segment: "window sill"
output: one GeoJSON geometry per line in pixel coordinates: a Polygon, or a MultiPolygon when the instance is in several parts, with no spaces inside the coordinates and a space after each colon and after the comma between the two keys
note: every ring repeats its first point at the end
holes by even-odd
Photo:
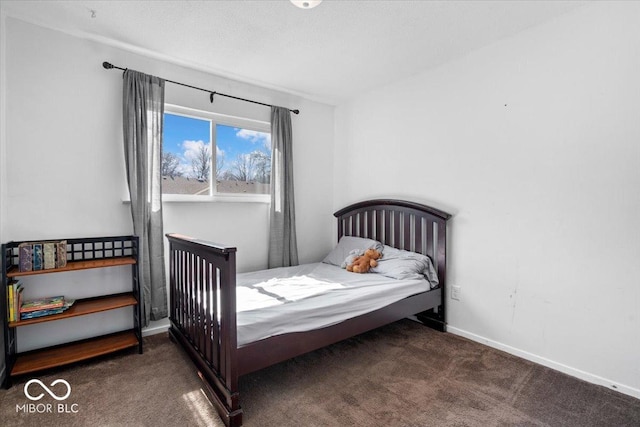
{"type": "Polygon", "coordinates": [[[167,202],[171,203],[178,202],[182,203],[186,202],[203,203],[201,202],[227,203],[270,203],[270,195],[256,194],[217,194],[212,196],[175,195],[163,195],[163,203],[167,202]]]}
{"type": "MultiPolygon", "coordinates": [[[[261,195],[257,194],[253,195],[239,194],[238,195],[232,194],[218,194],[211,196],[177,195],[163,195],[162,203],[167,203],[259,203],[270,204],[271,199],[269,195],[261,195]]],[[[130,198],[125,198],[121,201],[125,204],[130,204],[130,198]]]]}

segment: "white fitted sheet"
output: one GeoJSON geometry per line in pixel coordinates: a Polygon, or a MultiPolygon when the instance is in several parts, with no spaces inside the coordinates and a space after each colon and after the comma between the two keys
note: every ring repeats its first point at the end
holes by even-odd
{"type": "Polygon", "coordinates": [[[237,274],[237,333],[238,347],[269,337],[286,333],[307,331],[322,328],[379,309],[412,295],[430,290],[430,283],[423,279],[397,280],[373,273],[362,274],[352,273],[333,265],[322,263],[314,263],[297,266],[237,274]]]}

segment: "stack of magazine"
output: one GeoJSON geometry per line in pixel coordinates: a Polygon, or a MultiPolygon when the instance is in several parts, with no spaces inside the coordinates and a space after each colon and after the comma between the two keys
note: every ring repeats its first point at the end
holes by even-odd
{"type": "Polygon", "coordinates": [[[58,296],[47,298],[37,300],[25,301],[20,308],[20,319],[22,320],[29,319],[51,315],[59,314],[70,308],[74,304],[75,300],[71,299],[66,299],[62,296],[58,296]]]}

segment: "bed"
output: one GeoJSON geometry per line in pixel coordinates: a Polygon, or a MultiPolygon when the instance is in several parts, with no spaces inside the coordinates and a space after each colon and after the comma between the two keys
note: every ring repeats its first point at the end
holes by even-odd
{"type": "Polygon", "coordinates": [[[170,255],[170,337],[184,348],[193,361],[222,420],[228,426],[242,426],[242,411],[239,400],[238,381],[241,376],[410,316],[438,330],[445,331],[446,223],[450,215],[437,209],[409,201],[380,199],[356,203],[336,212],[338,246],[321,262],[289,268],[250,273],[236,274],[236,248],[176,234],[167,234],[170,255]],[[395,275],[348,273],[329,258],[341,255],[342,242],[372,240],[383,246],[383,256],[394,251],[431,260],[430,273],[421,279],[414,277],[396,279],[395,275]],[[316,304],[321,299],[316,295],[330,296],[328,302],[316,304]],[[366,298],[373,300],[367,305],[358,303],[366,298]],[[353,288],[365,293],[351,296],[353,288]],[[308,281],[300,287],[300,277],[308,281]],[[277,274],[280,281],[270,281],[277,274]],[[283,299],[283,289],[290,293],[283,299]]]}

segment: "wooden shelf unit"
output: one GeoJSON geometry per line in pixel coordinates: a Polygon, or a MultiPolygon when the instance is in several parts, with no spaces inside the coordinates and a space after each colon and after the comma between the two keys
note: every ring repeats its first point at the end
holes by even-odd
{"type": "MultiPolygon", "coordinates": [[[[33,271],[18,271],[19,262],[18,247],[21,242],[10,242],[2,245],[2,287],[5,297],[0,305],[5,335],[5,355],[6,371],[3,386],[9,389],[13,377],[66,365],[130,348],[137,347],[139,354],[143,352],[141,326],[142,306],[137,264],[138,254],[138,236],[120,236],[77,239],[67,239],[67,261],[65,267],[33,271]],[[6,302],[8,287],[15,278],[54,273],[67,273],[75,271],[119,266],[131,266],[131,292],[97,296],[78,300],[68,309],[58,314],[29,319],[8,322],[8,308],[6,302]],[[133,328],[111,334],[98,336],[79,341],[71,342],[21,353],[17,353],[17,327],[34,325],[123,308],[133,307],[133,328]]],[[[36,240],[25,243],[38,243],[36,240]]]]}

